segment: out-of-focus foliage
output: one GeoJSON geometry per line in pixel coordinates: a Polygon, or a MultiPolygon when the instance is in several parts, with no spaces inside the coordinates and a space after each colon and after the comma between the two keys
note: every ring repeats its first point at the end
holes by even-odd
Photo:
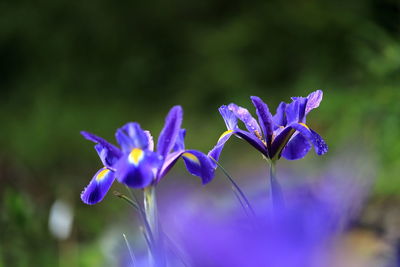
{"type": "MultiPolygon", "coordinates": [[[[250,95],[257,95],[275,106],[292,95],[306,95],[314,89],[324,89],[325,96],[321,107],[310,117],[313,127],[325,137],[333,154],[355,142],[367,147],[379,164],[376,192],[380,194],[397,194],[400,189],[400,180],[397,175],[400,171],[400,87],[400,43],[399,4],[396,0],[316,1],[259,1],[253,2],[211,1],[190,2],[184,1],[49,1],[5,0],[0,3],[0,215],[0,260],[7,266],[55,266],[63,249],[50,235],[47,228],[49,206],[58,198],[68,199],[75,206],[76,218],[73,240],[80,243],[79,256],[81,266],[97,265],[93,259],[95,248],[86,246],[115,218],[123,206],[111,202],[109,196],[103,204],[92,207],[83,206],[77,196],[100,165],[92,146],[79,135],[80,130],[87,130],[112,140],[114,129],[129,121],[137,121],[155,133],[161,129],[164,114],[173,104],[182,104],[185,110],[184,125],[188,130],[187,142],[189,147],[208,151],[225,128],[217,110],[220,104],[232,102],[248,106],[250,95]]],[[[224,160],[235,160],[235,153],[224,153],[224,160]]]]}

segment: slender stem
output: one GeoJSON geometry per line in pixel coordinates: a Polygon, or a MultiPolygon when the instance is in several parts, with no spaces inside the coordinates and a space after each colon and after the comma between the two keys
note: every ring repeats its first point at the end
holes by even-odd
{"type": "Polygon", "coordinates": [[[144,189],[144,208],[146,219],[149,225],[152,234],[154,239],[154,252],[151,261],[150,265],[160,267],[165,266],[165,258],[161,231],[158,218],[157,206],[156,197],[155,186],[149,186],[144,189]]]}
{"type": "Polygon", "coordinates": [[[284,200],[282,190],[280,185],[277,179],[276,172],[276,163],[274,160],[270,161],[270,182],[271,200],[274,213],[279,210],[279,209],[284,208],[284,200]]]}
{"type": "Polygon", "coordinates": [[[220,168],[225,175],[228,179],[232,185],[232,190],[237,198],[239,202],[245,211],[246,214],[251,214],[254,216],[255,216],[255,212],[246,196],[232,177],[222,165],[217,161],[214,158],[210,157],[220,168]]]}
{"type": "Polygon", "coordinates": [[[143,209],[138,203],[139,203],[137,198],[135,194],[129,190],[129,187],[128,190],[133,198],[135,199],[133,200],[131,199],[125,195],[117,191],[113,191],[114,195],[124,200],[130,205],[137,211],[138,211],[140,218],[143,223],[145,231],[142,231],[148,246],[151,251],[154,250],[154,240],[152,232],[143,209]]]}
{"type": "Polygon", "coordinates": [[[136,210],[139,210],[140,209],[137,203],[133,201],[133,200],[129,198],[125,195],[117,191],[113,191],[114,195],[124,200],[136,210]]]}
{"type": "Polygon", "coordinates": [[[127,246],[131,259],[132,263],[132,267],[135,267],[136,265],[136,259],[134,255],[133,251],[129,243],[125,234],[123,234],[123,237],[127,246]]]}

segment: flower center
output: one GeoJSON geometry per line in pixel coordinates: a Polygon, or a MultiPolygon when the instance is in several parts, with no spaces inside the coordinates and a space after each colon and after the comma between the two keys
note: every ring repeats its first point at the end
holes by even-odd
{"type": "Polygon", "coordinates": [[[135,149],[132,149],[128,157],[129,162],[130,162],[136,165],[143,159],[144,155],[144,154],[143,150],[138,148],[133,148],[135,149]]]}

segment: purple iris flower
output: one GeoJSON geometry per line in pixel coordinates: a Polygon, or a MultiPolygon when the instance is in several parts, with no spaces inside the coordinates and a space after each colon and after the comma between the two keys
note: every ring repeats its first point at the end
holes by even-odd
{"type": "Polygon", "coordinates": [[[218,161],[219,157],[224,145],[231,136],[234,135],[245,140],[262,153],[266,157],[273,160],[278,159],[282,156],[289,160],[295,160],[303,158],[313,146],[318,155],[324,154],[329,150],[324,140],[306,124],[306,115],[313,109],[318,107],[323,97],[323,93],[320,89],[304,97],[292,97],[292,102],[289,104],[281,102],[276,111],[275,115],[271,114],[268,107],[259,97],[253,96],[251,98],[252,102],[255,107],[258,118],[258,122],[253,117],[248,110],[233,103],[221,106],[219,111],[224,120],[228,130],[221,135],[216,146],[209,152],[209,156],[218,161]],[[241,130],[238,126],[238,119],[243,122],[248,131],[241,130]]]}
{"type": "Polygon", "coordinates": [[[157,184],[167,173],[171,169],[178,159],[182,157],[185,163],[187,169],[191,174],[201,178],[203,184],[209,183],[214,175],[214,171],[212,161],[206,155],[199,151],[185,149],[184,140],[186,130],[181,128],[183,113],[181,106],[174,106],[169,112],[165,120],[165,124],[159,136],[156,151],[154,151],[154,144],[153,139],[149,131],[142,130],[139,124],[135,122],[131,122],[126,124],[117,130],[115,136],[120,148],[116,147],[105,140],[93,134],[83,131],[81,133],[86,139],[96,143],[95,148],[104,166],[96,173],[88,185],[83,191],[81,195],[82,201],[87,204],[95,204],[101,201],[110,188],[115,179],[128,186],[134,188],[144,188],[148,186],[157,184]]]}

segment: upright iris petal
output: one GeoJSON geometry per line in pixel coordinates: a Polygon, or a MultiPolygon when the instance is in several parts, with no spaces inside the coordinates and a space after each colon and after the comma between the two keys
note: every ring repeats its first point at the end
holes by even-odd
{"type": "Polygon", "coordinates": [[[182,122],[183,113],[181,106],[174,106],[170,111],[167,116],[165,120],[165,125],[161,132],[158,140],[157,149],[158,153],[164,157],[171,151],[175,144],[176,139],[178,136],[182,122]]]}
{"type": "Polygon", "coordinates": [[[248,110],[233,103],[232,103],[228,105],[228,109],[231,110],[236,117],[243,122],[248,131],[252,133],[256,132],[261,133],[261,131],[260,127],[257,122],[253,117],[248,110]]]}
{"type": "Polygon", "coordinates": [[[274,126],[274,130],[275,130],[281,126],[285,126],[287,123],[286,116],[286,112],[285,114],[287,104],[285,102],[281,102],[277,108],[276,113],[273,117],[274,126]]]}
{"type": "Polygon", "coordinates": [[[117,141],[120,145],[124,153],[128,153],[134,148],[148,149],[149,147],[149,139],[148,134],[147,134],[143,131],[138,123],[126,123],[122,128],[118,129],[115,136],[116,136],[117,141]]]}
{"type": "Polygon", "coordinates": [[[266,141],[269,147],[272,141],[273,131],[273,121],[272,116],[267,105],[258,97],[252,95],[251,99],[256,109],[257,117],[258,115],[260,125],[265,136],[266,141]]]}

